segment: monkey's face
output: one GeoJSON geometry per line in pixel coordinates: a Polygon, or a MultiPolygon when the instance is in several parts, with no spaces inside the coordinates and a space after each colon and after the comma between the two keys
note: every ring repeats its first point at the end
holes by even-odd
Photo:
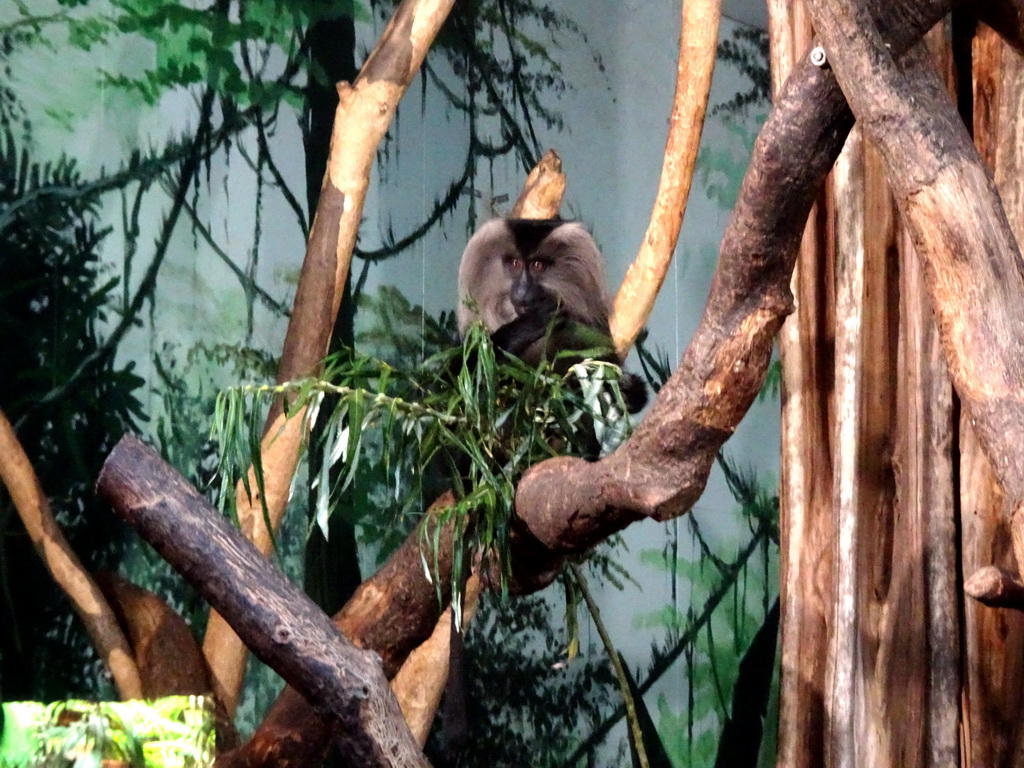
{"type": "Polygon", "coordinates": [[[589,233],[578,223],[555,220],[519,220],[497,219],[486,223],[471,238],[463,254],[459,272],[460,304],[458,308],[459,329],[462,334],[475,321],[480,319],[491,333],[514,320],[527,316],[548,317],[556,308],[576,321],[597,328],[606,328],[610,305],[604,280],[602,257],[589,233]]]}
{"type": "Polygon", "coordinates": [[[519,255],[514,240],[509,233],[504,220],[498,219],[488,222],[478,229],[468,243],[462,257],[459,272],[459,305],[457,309],[459,333],[464,334],[470,325],[481,319],[490,333],[515,319],[518,315],[511,296],[512,279],[509,272],[509,263],[519,255]]]}
{"type": "Polygon", "coordinates": [[[513,309],[517,317],[533,312],[542,312],[549,313],[557,306],[557,301],[544,287],[545,274],[552,266],[551,258],[534,253],[527,257],[519,254],[506,255],[503,260],[507,280],[511,286],[509,295],[513,309]]]}

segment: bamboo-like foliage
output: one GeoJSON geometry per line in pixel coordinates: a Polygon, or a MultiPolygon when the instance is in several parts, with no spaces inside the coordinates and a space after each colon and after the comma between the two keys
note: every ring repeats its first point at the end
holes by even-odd
{"type": "MultiPolygon", "coordinates": [[[[280,399],[289,418],[294,414],[311,424],[325,407],[331,408],[319,438],[324,458],[310,482],[314,495],[313,522],[326,533],[333,500],[356,480],[361,462],[375,462],[381,475],[390,479],[397,516],[418,513],[426,479],[442,474],[455,488],[457,503],[440,514],[442,524],[454,518],[456,534],[467,546],[457,548],[453,578],[458,584],[465,575],[463,556],[507,575],[508,536],[514,509],[514,488],[523,471],[540,460],[564,453],[591,457],[600,449],[613,450],[628,433],[629,423],[618,383],[619,367],[593,358],[610,353],[610,346],[565,352],[535,367],[497,350],[486,330],[479,324],[470,329],[463,344],[435,354],[421,366],[406,372],[374,358],[346,352],[326,359],[323,376],[278,384],[234,387],[222,392],[216,403],[213,433],[220,446],[221,500],[229,503],[236,481],[245,484],[246,492],[263,497],[262,488],[250,488],[246,476],[250,463],[259,461],[263,413],[272,402],[280,399]],[[340,467],[339,481],[332,483],[332,469],[340,467]]],[[[439,537],[443,525],[425,528],[439,537]]],[[[424,559],[427,576],[437,569],[424,559]]]]}
{"type": "Polygon", "coordinates": [[[130,766],[134,768],[204,768],[213,764],[215,750],[212,700],[206,697],[172,696],[150,701],[135,700],[120,702],[59,701],[49,704],[34,702],[7,703],[13,734],[3,742],[5,749],[0,751],[0,766],[36,766],[40,768],[72,768],[76,766],[130,766]]]}

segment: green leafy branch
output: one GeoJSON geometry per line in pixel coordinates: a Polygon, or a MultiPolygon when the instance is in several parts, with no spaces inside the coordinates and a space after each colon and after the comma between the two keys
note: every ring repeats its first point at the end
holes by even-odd
{"type": "MultiPolygon", "coordinates": [[[[391,484],[402,515],[422,508],[424,479],[442,474],[454,489],[457,503],[440,513],[439,526],[429,526],[435,554],[441,529],[452,522],[456,535],[453,583],[461,583],[463,557],[508,574],[508,542],[517,480],[534,463],[559,454],[594,455],[598,444],[610,449],[628,434],[629,424],[618,383],[619,367],[587,358],[599,350],[565,352],[535,368],[497,350],[482,325],[469,330],[462,345],[437,353],[412,372],[403,372],[384,362],[347,351],[327,359],[323,376],[279,384],[233,387],[219,394],[215,409],[213,434],[220,446],[221,503],[232,499],[231,486],[240,481],[251,496],[248,468],[252,465],[261,499],[262,468],[259,464],[263,411],[278,402],[288,417],[301,417],[306,434],[319,417],[325,428],[318,432],[323,460],[309,479],[314,493],[312,521],[326,533],[333,500],[356,479],[360,461],[372,461],[391,484]],[[338,466],[340,480],[332,485],[332,469],[338,466]],[[331,409],[325,420],[320,416],[324,407],[331,409]],[[566,355],[583,362],[567,364],[566,355]]],[[[437,570],[424,560],[427,574],[437,570]]]]}

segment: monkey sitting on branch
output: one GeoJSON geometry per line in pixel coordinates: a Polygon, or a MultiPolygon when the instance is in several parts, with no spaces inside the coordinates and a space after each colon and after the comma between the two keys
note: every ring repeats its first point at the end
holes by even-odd
{"type": "MultiPolygon", "coordinates": [[[[584,357],[621,364],[612,344],[609,322],[611,303],[605,280],[603,258],[593,238],[580,223],[558,219],[520,219],[504,218],[488,221],[471,237],[461,258],[458,281],[460,303],[457,312],[459,332],[464,336],[472,323],[481,321],[497,347],[534,367],[544,360],[553,363],[555,372],[563,374],[584,357]]],[[[623,373],[619,385],[628,413],[638,413],[647,402],[647,387],[637,375],[623,373]]]]}

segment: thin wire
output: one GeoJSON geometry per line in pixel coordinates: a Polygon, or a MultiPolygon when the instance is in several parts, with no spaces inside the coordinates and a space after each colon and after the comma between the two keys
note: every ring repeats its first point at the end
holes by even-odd
{"type": "MultiPolygon", "coordinates": [[[[426,310],[427,299],[426,282],[426,247],[427,237],[421,237],[419,244],[421,263],[421,285],[420,318],[421,327],[420,331],[421,351],[421,362],[426,359],[426,310]]],[[[421,221],[425,221],[428,215],[426,204],[426,160],[427,142],[421,142],[421,221]]],[[[421,104],[421,121],[423,121],[425,104],[421,104]]],[[[425,98],[425,94],[421,89],[421,98],[425,98]]]]}

